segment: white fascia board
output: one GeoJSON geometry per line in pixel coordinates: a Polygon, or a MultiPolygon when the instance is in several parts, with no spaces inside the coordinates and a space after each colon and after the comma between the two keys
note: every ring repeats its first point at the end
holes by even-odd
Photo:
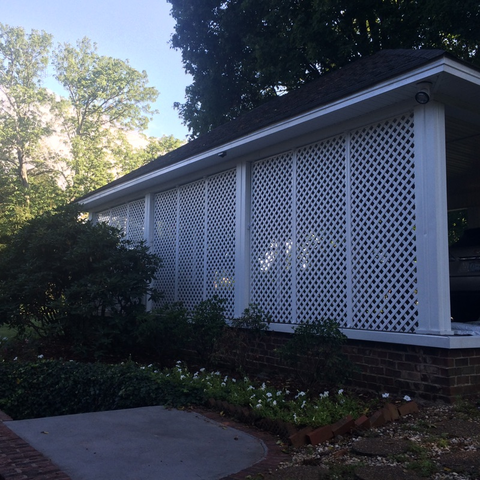
{"type": "Polygon", "coordinates": [[[467,79],[475,83],[480,82],[480,74],[475,70],[453,60],[442,58],[434,62],[378,84],[359,92],[291,118],[277,123],[197,155],[182,160],[139,177],[104,190],[85,199],[82,204],[88,208],[89,204],[97,204],[108,201],[108,197],[123,192],[127,192],[142,184],[163,176],[187,169],[188,167],[212,157],[218,160],[220,152],[229,151],[228,160],[232,158],[236,150],[244,150],[245,145],[268,141],[268,137],[274,138],[294,127],[300,127],[342,110],[346,110],[350,107],[366,102],[371,99],[417,83],[436,76],[447,71],[455,76],[467,79]]]}
{"type": "MultiPolygon", "coordinates": [[[[401,333],[351,329],[340,329],[349,339],[385,343],[430,347],[449,349],[480,348],[480,336],[454,335],[449,336],[443,335],[416,334],[414,333],[401,333]]],[[[288,324],[271,324],[269,328],[273,331],[285,333],[293,333],[295,329],[296,325],[288,324]]]]}

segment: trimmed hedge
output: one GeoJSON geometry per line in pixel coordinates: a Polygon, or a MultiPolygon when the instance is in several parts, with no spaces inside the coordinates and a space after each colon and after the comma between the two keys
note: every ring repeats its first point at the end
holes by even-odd
{"type": "Polygon", "coordinates": [[[98,363],[83,363],[68,361],[46,360],[32,363],[12,362],[0,362],[0,409],[15,419],[33,418],[156,405],[165,405],[178,406],[194,403],[200,404],[205,401],[204,392],[200,385],[179,383],[174,377],[156,374],[152,368],[140,367],[132,362],[118,365],[109,365],[98,363]]]}

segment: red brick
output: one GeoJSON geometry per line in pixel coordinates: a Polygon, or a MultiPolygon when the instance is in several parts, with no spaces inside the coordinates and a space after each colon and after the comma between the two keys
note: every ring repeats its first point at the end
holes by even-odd
{"type": "Polygon", "coordinates": [[[342,435],[349,432],[354,428],[355,424],[355,420],[349,415],[348,415],[342,419],[331,426],[332,432],[334,436],[342,435]]]}
{"type": "Polygon", "coordinates": [[[294,448],[298,448],[308,444],[309,440],[308,436],[307,435],[314,429],[311,427],[305,427],[299,431],[295,434],[290,436],[289,440],[291,444],[294,448]]]}
{"type": "Polygon", "coordinates": [[[401,416],[404,416],[410,414],[417,413],[419,410],[418,405],[416,402],[412,401],[398,407],[398,410],[401,416]]]}
{"type": "Polygon", "coordinates": [[[385,417],[385,411],[386,410],[382,409],[374,413],[370,418],[370,424],[372,428],[375,428],[380,427],[386,424],[387,422],[386,418],[385,417]]]}
{"type": "Polygon", "coordinates": [[[358,419],[355,420],[355,428],[357,428],[359,430],[366,430],[370,428],[370,422],[369,418],[365,415],[363,415],[358,418],[358,419]]]}
{"type": "Polygon", "coordinates": [[[329,440],[334,436],[332,431],[332,427],[329,425],[320,427],[307,434],[308,439],[312,445],[316,445],[325,442],[329,440]]]}
{"type": "Polygon", "coordinates": [[[385,409],[387,409],[390,415],[391,420],[393,421],[397,420],[400,416],[397,406],[391,403],[389,403],[385,405],[385,409]]]}

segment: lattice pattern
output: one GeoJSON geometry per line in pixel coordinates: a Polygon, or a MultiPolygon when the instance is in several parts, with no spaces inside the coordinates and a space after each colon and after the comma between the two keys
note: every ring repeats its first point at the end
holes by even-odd
{"type": "Polygon", "coordinates": [[[108,224],[121,230],[125,236],[126,239],[136,242],[144,241],[145,208],[145,202],[143,198],[139,200],[135,201],[118,206],[102,212],[98,213],[96,217],[98,222],[103,222],[108,224]]]}
{"type": "Polygon", "coordinates": [[[204,180],[182,186],[179,190],[179,226],[178,247],[179,251],[177,276],[178,280],[177,300],[183,302],[187,308],[192,308],[204,299],[205,243],[205,203],[206,198],[205,191],[206,186],[204,180]]]}
{"type": "Polygon", "coordinates": [[[227,301],[225,305],[228,315],[232,316],[234,312],[235,256],[236,194],[236,170],[232,170],[210,178],[208,182],[207,219],[207,230],[206,253],[207,257],[206,282],[206,297],[210,298],[215,294],[227,301]]]}
{"type": "Polygon", "coordinates": [[[156,195],[154,201],[154,223],[152,243],[151,248],[153,252],[159,256],[162,262],[162,266],[157,273],[157,278],[155,285],[163,295],[163,299],[158,303],[171,303],[175,301],[176,297],[176,268],[177,246],[177,190],[170,190],[156,195]]]}
{"type": "Polygon", "coordinates": [[[136,242],[140,242],[145,240],[145,203],[144,199],[128,203],[128,218],[127,225],[126,238],[132,241],[136,242]]]}
{"type": "Polygon", "coordinates": [[[346,181],[345,168],[346,162],[345,141],[344,137],[339,137],[300,149],[297,154],[296,173],[296,321],[311,321],[317,319],[334,319],[346,327],[347,320],[347,292],[346,181]]]}
{"type": "Polygon", "coordinates": [[[353,328],[409,332],[415,330],[417,313],[415,224],[413,116],[406,116],[364,128],[353,133],[351,139],[351,192],[352,280],[353,328]]]}
{"type": "Polygon", "coordinates": [[[252,204],[251,211],[251,237],[250,296],[251,302],[261,305],[263,309],[271,314],[277,322],[290,322],[292,317],[292,299],[293,291],[292,274],[293,236],[293,154],[287,154],[255,163],[252,168],[251,179],[252,204]]]}

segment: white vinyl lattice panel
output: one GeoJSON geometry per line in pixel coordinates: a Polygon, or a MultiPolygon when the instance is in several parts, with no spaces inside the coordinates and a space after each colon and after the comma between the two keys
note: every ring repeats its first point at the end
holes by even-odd
{"type": "Polygon", "coordinates": [[[103,222],[121,230],[125,236],[126,239],[135,242],[139,242],[144,240],[145,205],[144,198],[136,201],[131,202],[118,206],[112,208],[108,210],[98,213],[96,217],[98,222],[103,222]]]}
{"type": "Polygon", "coordinates": [[[353,328],[388,331],[411,332],[415,330],[418,311],[417,306],[415,217],[414,140],[413,116],[404,116],[358,130],[351,134],[351,191],[352,283],[353,328]]]}
{"type": "Polygon", "coordinates": [[[182,186],[179,190],[179,222],[178,245],[179,254],[178,259],[178,268],[177,272],[178,278],[177,300],[183,302],[186,307],[190,309],[199,303],[204,299],[204,279],[205,263],[204,259],[205,243],[205,192],[206,186],[204,180],[182,186]]]}
{"type": "Polygon", "coordinates": [[[207,219],[206,264],[206,297],[211,298],[214,294],[226,300],[226,314],[232,317],[234,310],[235,264],[236,204],[236,170],[231,170],[208,179],[207,219]]]}
{"type": "Polygon", "coordinates": [[[128,204],[128,216],[127,225],[126,238],[134,242],[140,242],[146,239],[144,238],[145,224],[145,200],[141,199],[128,204]]]}
{"type": "Polygon", "coordinates": [[[345,137],[335,138],[299,149],[297,153],[296,172],[296,321],[310,321],[318,319],[333,319],[346,327],[347,319],[347,294],[346,177],[345,173],[346,157],[345,137]]]}
{"type": "Polygon", "coordinates": [[[250,302],[259,304],[263,309],[271,314],[276,322],[290,322],[292,317],[292,300],[293,290],[292,278],[293,232],[292,227],[293,211],[293,155],[291,153],[253,163],[251,175],[251,252],[250,275],[250,302]]]}
{"type": "Polygon", "coordinates": [[[161,266],[157,273],[157,279],[154,286],[163,294],[161,302],[170,303],[175,301],[176,258],[177,240],[177,190],[170,190],[156,195],[154,201],[154,219],[152,244],[151,246],[152,252],[159,256],[162,262],[161,266]]]}

